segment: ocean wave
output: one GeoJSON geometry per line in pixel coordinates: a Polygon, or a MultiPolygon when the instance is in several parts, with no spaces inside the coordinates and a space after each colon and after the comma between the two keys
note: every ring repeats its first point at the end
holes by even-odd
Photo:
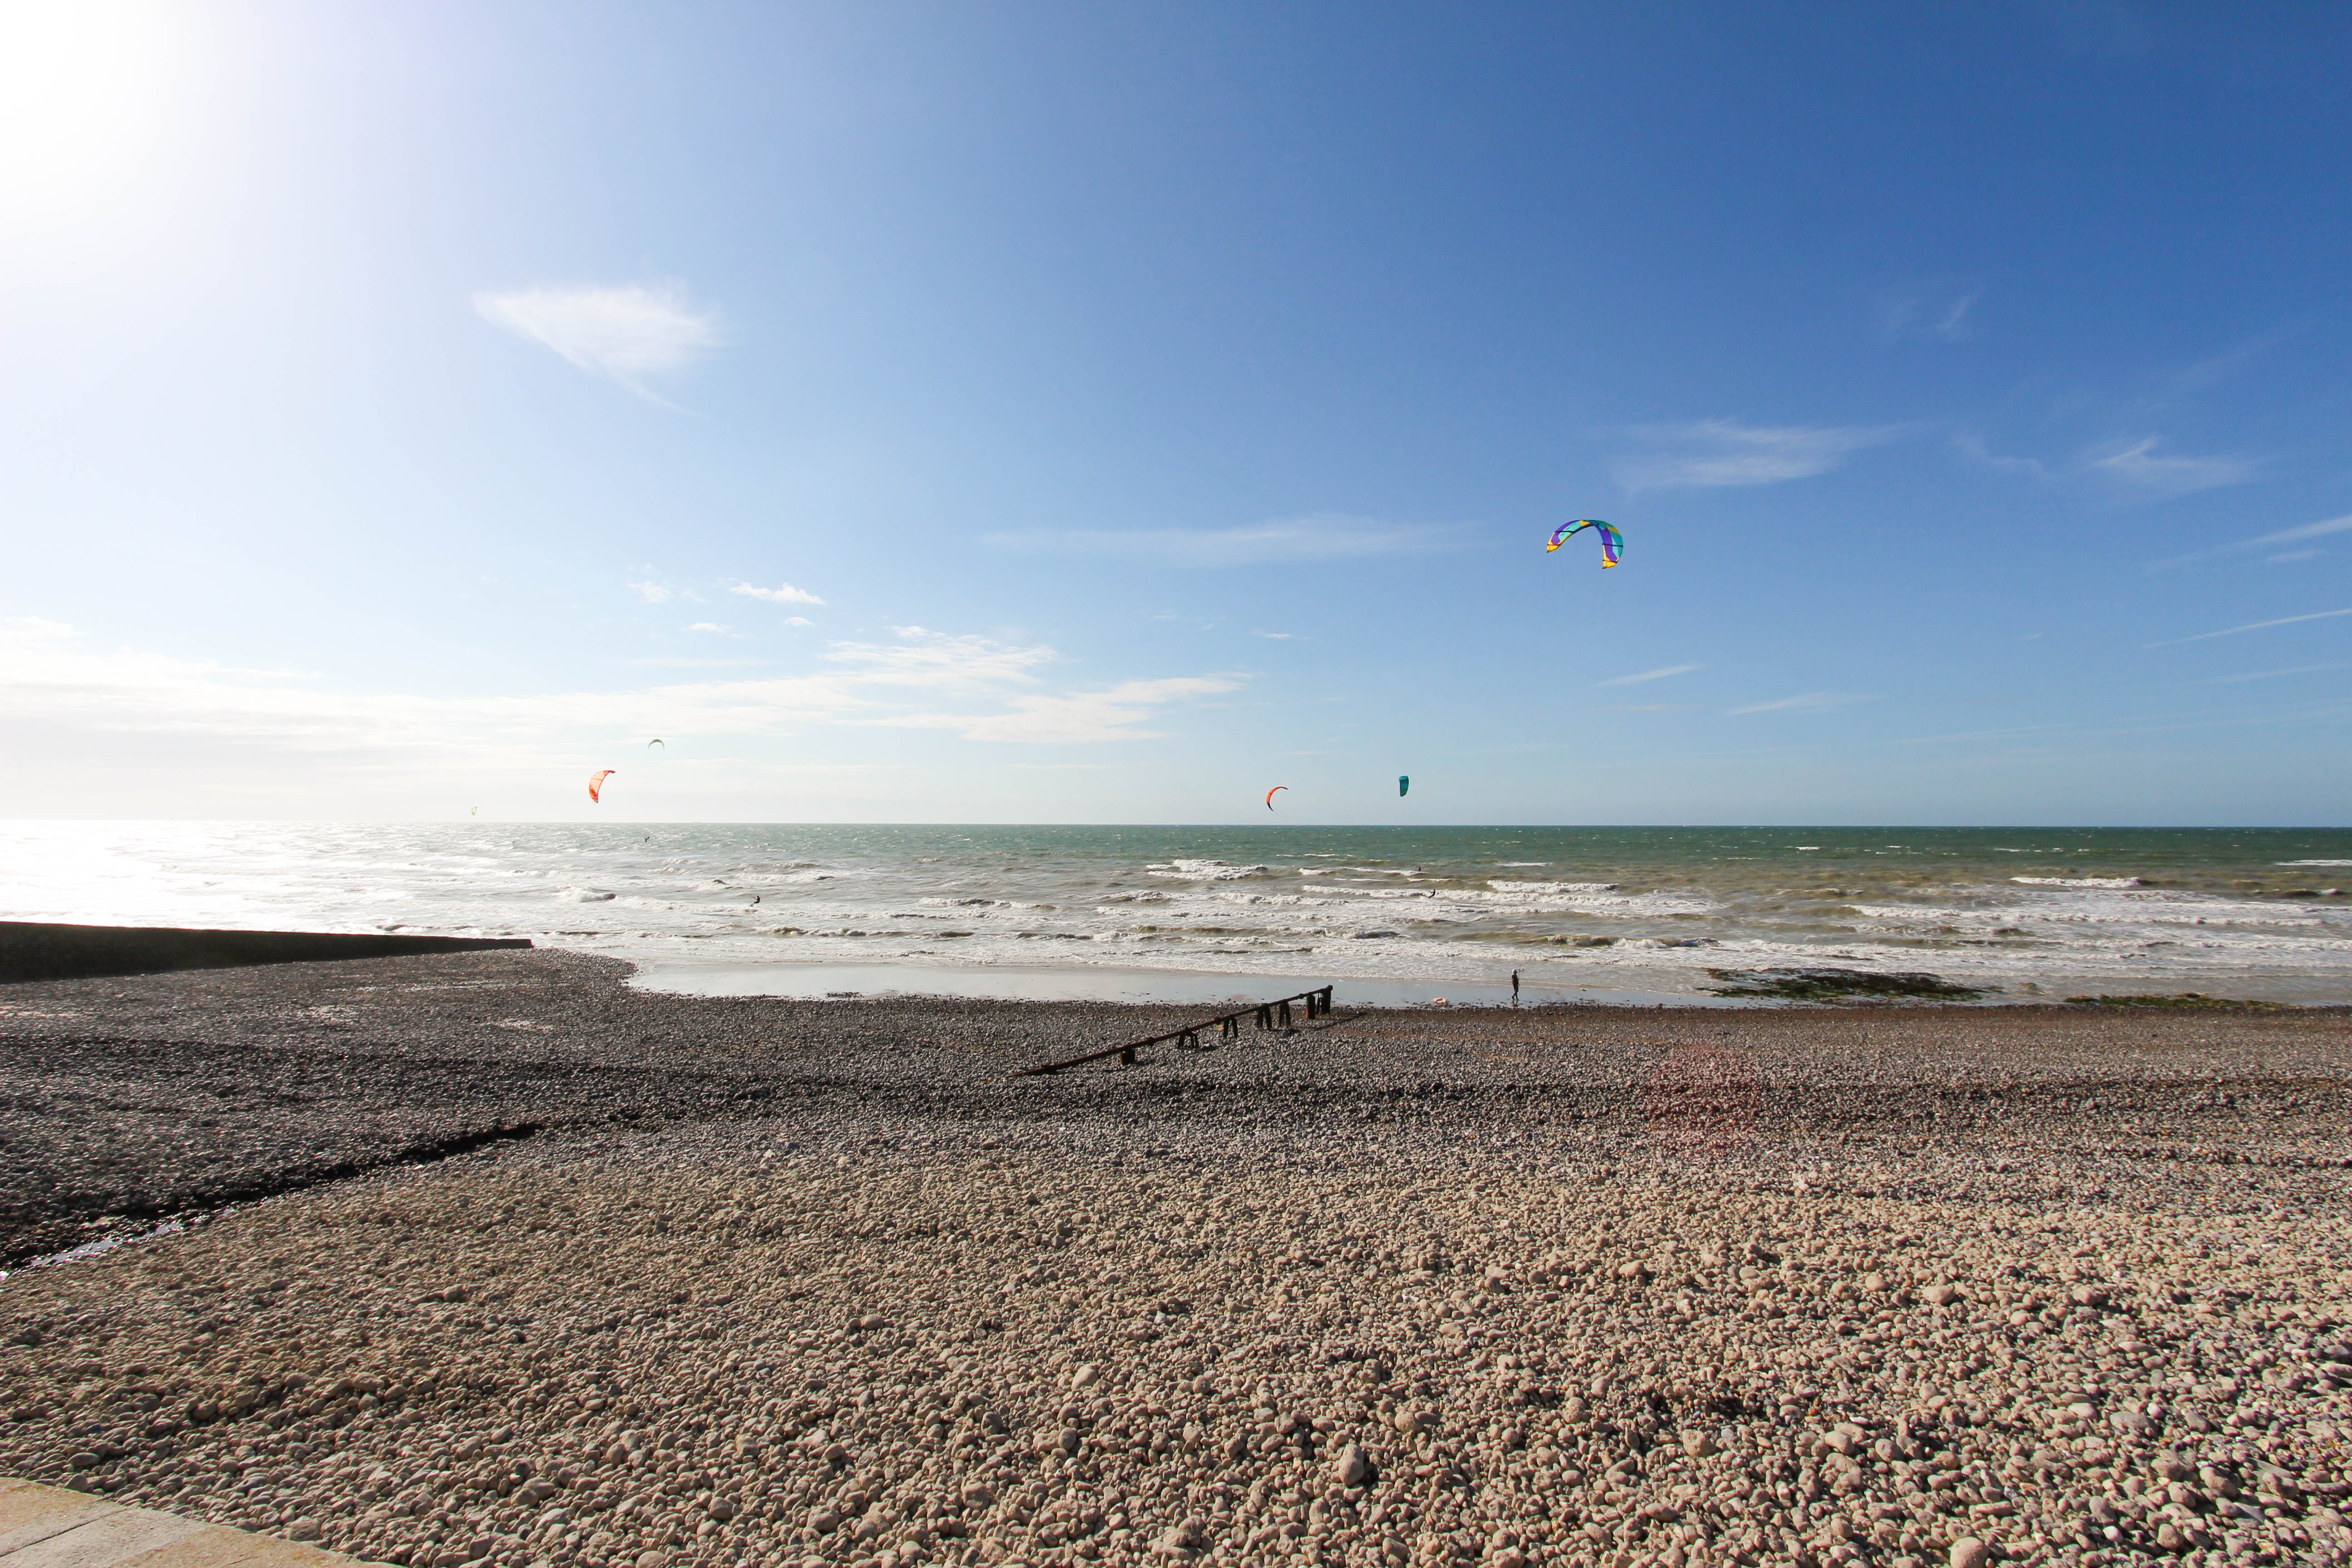
{"type": "Polygon", "coordinates": [[[2352,1000],[2352,900],[2290,889],[2274,866],[2352,884],[2352,834],[2333,858],[2323,836],[2082,835],[2074,847],[2000,846],[1990,833],[1952,835],[1957,852],[1873,861],[1832,845],[1839,867],[1798,870],[1779,831],[1725,836],[1507,832],[1271,834],[1261,822],[1250,837],[1110,831],[711,827],[630,828],[210,825],[0,826],[0,911],[16,918],[262,929],[364,929],[395,911],[405,930],[540,935],[554,945],[627,958],[692,955],[696,962],[896,962],[911,941],[931,963],[1146,964],[1259,974],[1467,979],[1525,965],[1535,983],[1675,991],[1706,987],[1707,965],[1841,963],[1934,970],[2013,990],[2036,978],[2053,993],[2190,988],[2233,995],[2242,987],[2303,1000],[2352,1000]],[[2046,870],[2142,863],[2141,875],[2008,877],[1999,867],[2041,858],[2046,870]],[[1315,958],[1276,957],[1269,943],[1318,946],[1315,958]],[[1541,862],[1499,859],[1548,847],[1541,862]],[[1301,850],[1319,837],[1340,851],[1301,850]],[[1706,950],[1657,943],[1717,941],[1706,950]]]}
{"type": "Polygon", "coordinates": [[[1237,865],[1222,860],[1181,858],[1169,862],[1150,864],[1145,870],[1147,875],[1169,879],[1197,881],[1229,881],[1271,873],[1272,868],[1265,864],[1237,865]]]}

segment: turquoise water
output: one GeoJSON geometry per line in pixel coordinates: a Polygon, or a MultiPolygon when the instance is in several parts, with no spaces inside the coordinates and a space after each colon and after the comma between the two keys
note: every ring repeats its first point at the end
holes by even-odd
{"type": "Polygon", "coordinates": [[[729,973],[730,988],[812,989],[823,966],[854,966],[866,978],[895,966],[911,976],[997,972],[988,985],[1051,994],[1060,973],[1072,994],[1118,986],[1120,975],[1189,977],[1356,979],[1399,997],[1423,989],[1486,995],[1514,970],[1543,994],[1691,994],[1717,983],[1708,971],[1804,964],[1927,971],[2012,995],[2181,989],[2306,1001],[2352,1000],[2352,831],[2220,829],[1023,827],[17,823],[0,827],[0,917],[103,922],[505,933],[640,961],[649,976],[729,973]]]}

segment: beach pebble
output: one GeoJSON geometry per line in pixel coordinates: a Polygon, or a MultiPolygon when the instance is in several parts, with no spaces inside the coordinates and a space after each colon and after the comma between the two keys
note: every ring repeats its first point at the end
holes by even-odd
{"type": "MultiPolygon", "coordinates": [[[[93,1147],[129,1125],[117,1191],[195,1169],[119,1106],[152,1104],[158,1060],[239,1090],[170,1124],[220,1162],[223,1183],[516,1119],[544,1120],[534,1135],[307,1184],[83,1262],[12,1273],[0,1311],[0,1469],[252,1530],[318,1529],[314,1543],[362,1561],[492,1568],[753,1568],[798,1563],[953,1568],[1184,1559],[1414,1568],[1441,1563],[1939,1564],[1953,1537],[2152,1552],[2164,1524],[2209,1566],[2324,1560],[2336,1537],[2344,1316],[2319,1260],[2352,1255],[2335,1154],[2348,1052],[2309,1020],[2133,1009],[1683,1011],[1396,1012],[1213,1053],[1017,1080],[1022,1063],[1164,1026],[1152,1010],[863,1000],[832,1005],[639,995],[604,961],[529,953],[473,967],[139,979],[180,1010],[72,1037],[11,1016],[9,1089],[93,1147]],[[1771,1091],[1771,1139],[1699,1153],[1666,1137],[1653,1068],[1669,1051],[1738,1051],[1771,1091]],[[553,1023],[453,1080],[477,1033],[525,1009],[553,1023]],[[289,1023],[326,996],[350,1014],[336,1030],[289,1023]]],[[[28,1215],[79,1166],[12,1143],[28,1215]]]]}
{"type": "Polygon", "coordinates": [[[1204,1543],[1202,1537],[1202,1522],[1197,1519],[1190,1519],[1171,1527],[1161,1533],[1153,1543],[1153,1550],[1162,1555],[1175,1557],[1187,1555],[1199,1550],[1204,1543]]]}
{"type": "Polygon", "coordinates": [[[1990,1551],[1986,1542],[1977,1537],[1963,1537],[1952,1542],[1948,1558],[1949,1568],[1984,1568],[1990,1559],[1990,1551]]]}

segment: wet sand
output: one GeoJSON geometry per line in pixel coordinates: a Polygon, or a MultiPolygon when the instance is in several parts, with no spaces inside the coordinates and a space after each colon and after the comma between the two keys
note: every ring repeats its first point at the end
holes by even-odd
{"type": "Polygon", "coordinates": [[[2176,1013],[2085,1008],[1349,1011],[1292,1033],[1024,1080],[1010,1071],[1181,1023],[1181,1009],[963,1002],[804,1003],[644,994],[610,963],[531,952],[5,987],[5,1243],[16,1259],[181,1219],[184,1229],[0,1281],[0,1469],[417,1566],[712,1563],[1438,1562],[2344,1562],[2352,1316],[2352,1018],[2340,1012],[2176,1013]]]}

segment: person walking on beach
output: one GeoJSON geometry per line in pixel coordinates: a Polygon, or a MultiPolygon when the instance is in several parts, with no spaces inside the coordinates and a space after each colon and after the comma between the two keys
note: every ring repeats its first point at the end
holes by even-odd
{"type": "Polygon", "coordinates": [[[1519,971],[1514,970],[1511,976],[1511,984],[1512,1001],[1515,1007],[1519,1005],[1520,981],[1519,971]]]}

